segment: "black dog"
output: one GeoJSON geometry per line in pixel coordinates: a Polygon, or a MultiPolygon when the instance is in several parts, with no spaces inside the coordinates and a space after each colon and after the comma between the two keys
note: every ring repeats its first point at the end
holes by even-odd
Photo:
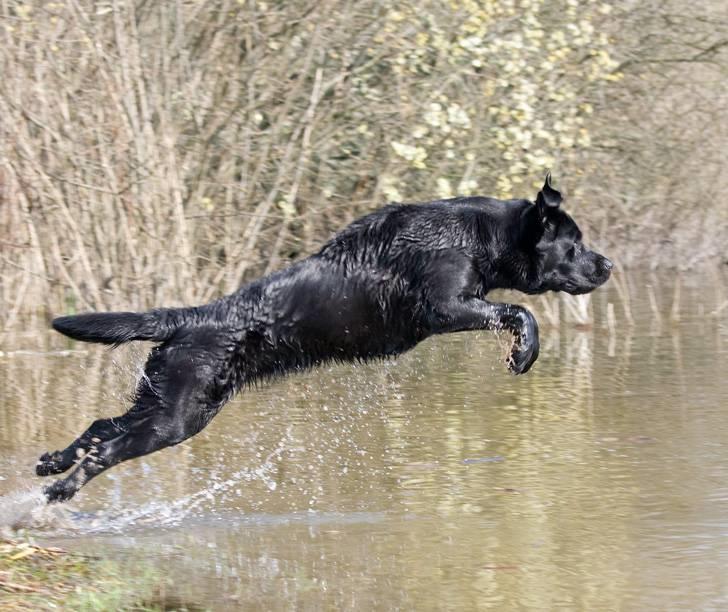
{"type": "Polygon", "coordinates": [[[97,420],[65,450],[42,455],[35,471],[40,475],[58,474],[79,463],[71,475],[44,489],[49,502],[70,499],[86,482],[113,465],[179,443],[202,430],[230,398],[246,384],[330,361],[364,360],[401,354],[431,335],[477,329],[507,329],[516,337],[507,365],[514,374],[526,373],[537,358],[539,349],[537,324],[532,314],[521,306],[487,302],[484,297],[492,289],[507,288],[533,294],[556,290],[576,294],[589,292],[607,281],[613,263],[583,246],[581,233],[572,218],[559,208],[562,198],[547,179],[535,202],[471,197],[411,205],[391,204],[352,223],[314,255],[242,288],[235,293],[200,307],[154,310],[144,313],[93,313],[55,318],[53,328],[74,339],[115,345],[134,340],[148,340],[160,343],[151,351],[131,409],[117,418],[97,420]]]}

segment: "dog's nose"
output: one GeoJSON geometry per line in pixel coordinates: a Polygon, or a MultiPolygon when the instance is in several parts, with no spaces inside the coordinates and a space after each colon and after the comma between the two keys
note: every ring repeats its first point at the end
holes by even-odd
{"type": "Polygon", "coordinates": [[[602,266],[606,271],[610,271],[613,267],[614,265],[612,261],[605,257],[604,257],[602,262],[602,266]]]}

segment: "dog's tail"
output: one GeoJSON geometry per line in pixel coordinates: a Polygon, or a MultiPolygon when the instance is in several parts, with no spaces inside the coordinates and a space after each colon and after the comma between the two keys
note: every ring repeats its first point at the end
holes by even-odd
{"type": "Polygon", "coordinates": [[[144,340],[161,342],[171,337],[178,328],[184,325],[188,318],[188,314],[194,317],[194,308],[182,309],[157,309],[142,313],[128,312],[91,313],[63,316],[54,319],[51,324],[55,330],[71,338],[82,341],[116,345],[135,340],[144,340]]]}

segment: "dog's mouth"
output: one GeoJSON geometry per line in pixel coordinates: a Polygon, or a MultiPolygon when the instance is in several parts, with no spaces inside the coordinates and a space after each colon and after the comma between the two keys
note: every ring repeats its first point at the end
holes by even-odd
{"type": "Polygon", "coordinates": [[[582,282],[567,281],[559,290],[560,290],[573,295],[579,295],[588,293],[603,285],[611,277],[611,270],[605,270],[596,276],[586,279],[582,282]]]}
{"type": "Polygon", "coordinates": [[[574,285],[568,286],[563,289],[562,290],[571,295],[580,295],[584,294],[589,293],[599,287],[601,283],[597,284],[583,285],[574,285]]]}

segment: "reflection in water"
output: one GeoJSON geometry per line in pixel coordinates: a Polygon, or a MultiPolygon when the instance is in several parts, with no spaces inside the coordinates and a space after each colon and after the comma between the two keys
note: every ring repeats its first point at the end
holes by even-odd
{"type": "Polygon", "coordinates": [[[168,572],[181,598],[215,608],[314,609],[716,609],[728,607],[728,471],[725,362],[728,355],[728,309],[719,310],[722,294],[711,286],[681,284],[678,316],[674,316],[675,285],[643,282],[622,277],[620,285],[597,293],[587,312],[582,304],[543,315],[541,359],[527,377],[511,377],[501,363],[509,340],[486,334],[464,334],[432,339],[395,362],[323,368],[245,393],[225,409],[205,432],[183,445],[117,467],[90,484],[69,506],[38,507],[39,480],[31,476],[36,457],[44,450],[64,446],[95,418],[120,413],[147,347],[127,347],[112,352],[99,346],[71,344],[46,332],[5,335],[0,358],[0,495],[0,522],[30,525],[36,535],[67,547],[109,554],[132,564],[142,557],[168,572]],[[628,294],[632,328],[622,315],[623,293],[628,294]]]}

